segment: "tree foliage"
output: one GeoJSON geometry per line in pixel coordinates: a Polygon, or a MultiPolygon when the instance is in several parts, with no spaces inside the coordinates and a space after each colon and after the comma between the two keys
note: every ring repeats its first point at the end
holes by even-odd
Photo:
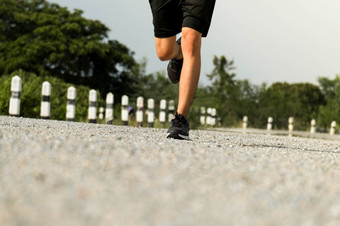
{"type": "Polygon", "coordinates": [[[340,108],[340,75],[337,75],[334,79],[330,79],[325,77],[321,77],[318,79],[318,83],[319,81],[321,91],[325,97],[326,101],[326,103],[320,107],[320,113],[317,121],[320,127],[327,128],[329,127],[332,121],[337,121],[335,122],[340,123],[340,114],[339,116],[340,108]]]}
{"type": "MultiPolygon", "coordinates": [[[[223,126],[239,126],[242,120],[243,116],[248,116],[250,126],[260,128],[265,128],[269,116],[274,117],[274,124],[275,128],[282,129],[287,128],[288,122],[288,118],[292,116],[295,118],[295,128],[304,130],[309,128],[311,119],[317,119],[320,107],[325,103],[325,97],[318,86],[308,83],[302,83],[292,84],[277,82],[268,87],[265,83],[259,86],[251,84],[248,80],[239,80],[234,72],[235,67],[233,60],[228,60],[225,56],[217,57],[215,56],[213,60],[214,67],[213,72],[207,76],[212,81],[212,85],[207,87],[200,87],[197,91],[195,101],[196,106],[200,105],[210,107],[216,107],[223,126]]],[[[335,94],[329,92],[328,96],[334,96],[335,94]]],[[[331,90],[335,90],[335,88],[327,88],[331,90]]]]}
{"type": "Polygon", "coordinates": [[[106,26],[99,21],[86,19],[82,16],[82,10],[76,10],[72,13],[66,8],[53,3],[49,3],[44,0],[1,0],[0,9],[0,75],[13,73],[11,72],[21,69],[28,72],[32,72],[40,76],[51,75],[62,79],[67,82],[86,85],[100,90],[104,96],[109,90],[119,94],[132,91],[129,84],[137,83],[134,77],[133,68],[136,64],[131,51],[124,45],[114,40],[109,40],[107,35],[109,30],[106,26]]]}
{"type": "Polygon", "coordinates": [[[308,83],[301,83],[291,84],[278,82],[273,84],[261,94],[259,105],[262,121],[267,120],[264,118],[270,116],[274,118],[274,125],[278,128],[287,128],[288,124],[288,117],[294,117],[295,121],[295,128],[306,129],[310,124],[311,119],[316,119],[320,105],[324,104],[325,100],[318,86],[308,83]]]}
{"type": "Polygon", "coordinates": [[[210,107],[216,108],[219,113],[221,120],[222,125],[229,126],[235,126],[241,120],[243,116],[250,115],[254,112],[256,108],[259,95],[258,94],[260,87],[253,85],[247,80],[237,80],[236,75],[233,71],[235,70],[234,61],[232,60],[229,61],[225,56],[218,57],[216,55],[213,60],[214,68],[211,74],[208,74],[208,78],[212,81],[212,85],[207,88],[204,92],[203,90],[204,96],[211,96],[209,97],[204,97],[210,99],[209,103],[210,107]]]}

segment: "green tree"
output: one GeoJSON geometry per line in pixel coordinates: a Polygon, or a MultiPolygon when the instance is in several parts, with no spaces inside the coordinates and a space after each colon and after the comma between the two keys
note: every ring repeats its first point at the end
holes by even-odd
{"type": "Polygon", "coordinates": [[[332,121],[334,121],[334,120],[338,123],[340,123],[340,114],[339,116],[340,108],[340,75],[337,75],[334,79],[330,79],[325,77],[320,77],[318,80],[320,87],[321,91],[325,97],[325,101],[326,103],[320,107],[320,112],[319,116],[317,120],[317,125],[322,128],[329,128],[332,121]]]}
{"type": "Polygon", "coordinates": [[[261,86],[251,84],[248,79],[243,79],[245,80],[236,80],[236,90],[234,102],[232,103],[234,106],[234,111],[235,111],[237,115],[237,119],[242,119],[244,115],[248,116],[249,123],[248,121],[248,123],[250,127],[260,127],[262,126],[262,122],[257,119],[259,119],[259,115],[258,110],[259,106],[258,105],[261,93],[265,88],[266,84],[262,84],[261,86]]]}
{"type": "Polygon", "coordinates": [[[213,60],[214,68],[211,74],[207,77],[212,81],[212,85],[205,90],[200,91],[198,97],[204,96],[205,102],[208,105],[217,109],[222,125],[227,126],[237,126],[246,114],[251,119],[255,112],[256,112],[259,95],[260,87],[252,85],[248,80],[237,80],[234,72],[235,68],[233,60],[229,60],[224,56],[219,57],[215,56],[213,60]]]}
{"type": "Polygon", "coordinates": [[[112,91],[118,96],[132,91],[130,86],[138,82],[133,72],[133,68],[136,64],[131,51],[124,45],[114,40],[109,40],[107,35],[109,30],[106,26],[99,21],[86,19],[82,16],[82,10],[76,10],[72,13],[65,7],[50,3],[44,0],[1,0],[0,9],[0,75],[13,73],[11,72],[21,69],[25,71],[34,73],[39,76],[51,75],[60,78],[69,83],[85,85],[95,89],[99,89],[104,96],[108,91],[112,91]]]}
{"type": "Polygon", "coordinates": [[[212,85],[209,88],[210,95],[212,96],[212,102],[209,103],[210,107],[216,108],[223,125],[230,125],[230,122],[233,123],[237,117],[233,108],[234,107],[232,103],[235,99],[235,95],[236,91],[235,83],[236,83],[234,79],[236,75],[233,71],[235,69],[233,60],[229,61],[225,56],[218,57],[214,56],[213,62],[214,68],[211,74],[206,75],[212,81],[212,85]]]}
{"type": "Polygon", "coordinates": [[[295,118],[294,124],[296,129],[307,129],[310,125],[311,119],[315,119],[318,115],[320,105],[324,104],[325,99],[318,86],[308,83],[303,83],[291,84],[278,82],[273,84],[261,94],[259,105],[259,110],[262,121],[266,121],[266,117],[270,116],[274,118],[274,124],[280,129],[287,128],[288,122],[288,118],[291,116],[295,118]]]}

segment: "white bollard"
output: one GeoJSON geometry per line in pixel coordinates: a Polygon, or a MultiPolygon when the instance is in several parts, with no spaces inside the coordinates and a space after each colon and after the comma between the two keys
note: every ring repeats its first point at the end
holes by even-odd
{"type": "Polygon", "coordinates": [[[138,97],[137,100],[137,110],[136,115],[137,125],[138,127],[142,127],[143,125],[143,113],[144,105],[144,101],[143,97],[138,97]]]}
{"type": "Polygon", "coordinates": [[[212,124],[212,116],[211,118],[212,114],[212,108],[208,108],[207,111],[207,115],[206,122],[208,126],[211,126],[212,124]]]}
{"type": "Polygon", "coordinates": [[[96,90],[91,89],[89,93],[89,104],[88,115],[89,123],[96,123],[97,115],[97,111],[96,107],[97,103],[97,95],[96,90]]]}
{"type": "Polygon", "coordinates": [[[170,100],[168,106],[168,122],[172,122],[170,121],[172,120],[174,115],[175,115],[175,107],[174,100],[170,100]]]}
{"type": "Polygon", "coordinates": [[[155,107],[154,103],[154,99],[148,99],[148,126],[151,128],[155,127],[154,126],[154,107],[155,107]]]}
{"type": "Polygon", "coordinates": [[[334,135],[335,133],[336,121],[332,121],[331,125],[330,134],[330,135],[334,135]]]}
{"type": "Polygon", "coordinates": [[[310,133],[315,133],[316,131],[316,121],[317,120],[313,119],[311,121],[311,128],[310,133]]]}
{"type": "Polygon", "coordinates": [[[246,116],[243,117],[243,122],[242,127],[245,131],[246,130],[248,125],[248,117],[246,116]]]}
{"type": "Polygon", "coordinates": [[[67,103],[66,116],[66,120],[69,121],[75,121],[76,103],[76,89],[72,86],[68,88],[67,97],[67,103]]]}
{"type": "Polygon", "coordinates": [[[292,134],[294,127],[294,118],[293,117],[289,117],[288,122],[288,123],[289,136],[292,136],[292,134]]]}
{"type": "Polygon", "coordinates": [[[201,107],[200,111],[201,109],[200,123],[200,124],[204,126],[206,122],[205,123],[206,115],[205,117],[206,112],[206,108],[205,107],[201,107]]]}
{"type": "Polygon", "coordinates": [[[217,113],[216,108],[212,108],[211,116],[212,114],[211,118],[212,122],[211,120],[211,125],[214,126],[216,125],[217,113]]]}
{"type": "Polygon", "coordinates": [[[128,111],[129,97],[125,95],[123,95],[122,98],[122,103],[121,118],[123,125],[127,126],[128,124],[128,119],[129,113],[128,111]]]}
{"type": "Polygon", "coordinates": [[[166,100],[162,99],[160,102],[160,108],[159,119],[160,123],[162,123],[164,128],[166,120],[166,100]]]}
{"type": "Polygon", "coordinates": [[[42,96],[41,107],[41,111],[40,115],[42,119],[49,119],[50,117],[50,102],[51,88],[51,84],[49,82],[45,81],[42,85],[42,96]]]}
{"type": "Polygon", "coordinates": [[[11,94],[9,106],[9,115],[12,116],[19,116],[20,114],[20,105],[21,87],[21,78],[17,75],[13,77],[11,81],[11,94]]]}
{"type": "Polygon", "coordinates": [[[107,124],[111,124],[113,123],[114,115],[114,96],[111,92],[107,94],[106,98],[106,102],[105,119],[107,124]]]}
{"type": "Polygon", "coordinates": [[[267,123],[267,130],[269,131],[273,130],[272,129],[273,118],[271,117],[269,117],[267,123]]]}
{"type": "Polygon", "coordinates": [[[104,116],[104,107],[100,107],[99,110],[99,119],[102,120],[103,120],[104,116]]]}

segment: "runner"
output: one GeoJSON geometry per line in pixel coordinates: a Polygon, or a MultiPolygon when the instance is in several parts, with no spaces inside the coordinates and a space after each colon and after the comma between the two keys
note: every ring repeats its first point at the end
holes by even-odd
{"type": "Polygon", "coordinates": [[[154,33],[155,37],[156,51],[159,59],[163,61],[170,60],[167,68],[169,80],[175,84],[179,82],[179,97],[177,111],[170,124],[167,134],[167,138],[184,139],[189,139],[189,126],[187,119],[192,101],[199,81],[201,65],[201,38],[207,36],[210,25],[215,3],[215,0],[149,0],[153,16],[154,33]],[[176,41],[176,35],[182,31],[182,37],[176,41]]]}

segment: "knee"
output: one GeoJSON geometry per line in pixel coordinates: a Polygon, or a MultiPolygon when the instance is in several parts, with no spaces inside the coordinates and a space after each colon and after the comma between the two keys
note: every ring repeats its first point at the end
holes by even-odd
{"type": "Polygon", "coordinates": [[[172,58],[173,50],[171,48],[167,47],[158,47],[157,50],[157,54],[158,58],[162,61],[166,61],[171,59],[172,58]]]}
{"type": "Polygon", "coordinates": [[[194,56],[198,53],[200,52],[201,44],[201,33],[189,28],[184,28],[182,31],[182,51],[185,52],[190,56],[194,56]]]}

